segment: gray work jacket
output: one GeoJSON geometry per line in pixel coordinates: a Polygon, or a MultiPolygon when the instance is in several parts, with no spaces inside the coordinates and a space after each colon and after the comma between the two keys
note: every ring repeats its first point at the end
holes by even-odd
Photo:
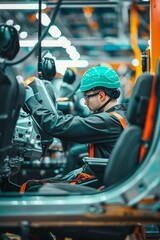
{"type": "Polygon", "coordinates": [[[45,106],[41,105],[33,96],[27,101],[27,105],[31,111],[33,116],[38,123],[44,131],[49,135],[60,139],[65,141],[77,143],[93,143],[95,148],[95,157],[108,158],[118,138],[122,132],[123,128],[117,117],[113,115],[109,114],[109,112],[116,112],[120,114],[125,120],[128,126],[126,114],[127,110],[127,104],[118,104],[105,112],[98,113],[92,114],[86,117],[74,116],[70,114],[64,115],[61,111],[57,111],[57,115],[54,113],[47,110],[45,106]]]}

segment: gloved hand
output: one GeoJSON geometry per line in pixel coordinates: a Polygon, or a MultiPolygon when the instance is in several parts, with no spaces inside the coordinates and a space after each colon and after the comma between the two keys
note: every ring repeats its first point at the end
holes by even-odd
{"type": "Polygon", "coordinates": [[[25,90],[27,90],[24,92],[26,92],[25,97],[25,101],[26,103],[28,99],[34,96],[34,93],[31,87],[29,86],[27,86],[25,90]]]}
{"type": "Polygon", "coordinates": [[[67,180],[65,181],[70,181],[76,178],[78,174],[82,172],[83,168],[82,167],[77,169],[76,169],[70,172],[66,175],[62,177],[62,180],[64,181],[67,180]]]}

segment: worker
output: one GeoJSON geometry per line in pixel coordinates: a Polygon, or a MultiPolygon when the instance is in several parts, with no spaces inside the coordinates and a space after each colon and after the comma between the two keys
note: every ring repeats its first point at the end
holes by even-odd
{"type": "Polygon", "coordinates": [[[119,77],[115,71],[111,68],[106,66],[97,66],[89,69],[84,73],[81,79],[79,91],[81,91],[84,95],[85,103],[92,113],[88,117],[73,116],[72,114],[68,114],[64,115],[62,112],[57,110],[57,114],[48,110],[45,106],[39,103],[34,96],[33,90],[30,86],[26,88],[25,104],[30,111],[34,118],[45,132],[49,135],[60,139],[66,141],[76,143],[91,144],[88,146],[94,146],[94,157],[99,158],[109,158],[109,157],[116,142],[123,130],[123,127],[120,120],[116,115],[112,114],[113,112],[116,113],[123,118],[126,124],[128,125],[127,116],[126,117],[127,109],[127,104],[118,104],[117,100],[120,95],[120,81],[119,77]]]}

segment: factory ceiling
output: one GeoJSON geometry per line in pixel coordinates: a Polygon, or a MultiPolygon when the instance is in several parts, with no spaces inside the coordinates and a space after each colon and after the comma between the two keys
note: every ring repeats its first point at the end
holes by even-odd
{"type": "MultiPolygon", "coordinates": [[[[80,55],[80,59],[88,60],[92,64],[99,64],[103,62],[107,62],[122,61],[127,62],[134,58],[133,52],[130,39],[131,39],[130,33],[131,25],[131,6],[134,4],[137,14],[138,21],[137,32],[137,44],[142,52],[147,46],[149,38],[149,1],[145,1],[139,0],[135,1],[125,0],[62,0],[58,13],[53,24],[59,28],[61,32],[61,36],[65,37],[69,40],[71,45],[76,48],[77,51],[80,55]]],[[[48,26],[41,25],[41,32],[38,33],[39,22],[36,17],[37,10],[18,9],[18,4],[27,3],[25,4],[34,3],[38,3],[42,1],[26,0],[21,1],[15,0],[17,1],[0,0],[0,22],[5,23],[10,19],[14,20],[13,25],[19,25],[20,27],[19,33],[26,31],[28,34],[26,40],[37,40],[39,35],[43,33],[48,26]],[[15,10],[9,9],[12,3],[17,6],[15,10]],[[6,5],[6,9],[2,10],[2,4],[6,5]]],[[[53,46],[43,47],[42,50],[49,49],[53,55],[58,59],[70,59],[70,57],[66,50],[65,45],[63,45],[63,41],[61,41],[61,46],[53,46]]],[[[51,20],[57,3],[57,1],[49,0],[47,1],[43,1],[42,4],[46,4],[46,8],[41,11],[47,14],[51,20]]],[[[53,38],[48,32],[44,40],[57,40],[57,38],[53,38]]],[[[25,39],[21,39],[22,43],[25,39]]]]}

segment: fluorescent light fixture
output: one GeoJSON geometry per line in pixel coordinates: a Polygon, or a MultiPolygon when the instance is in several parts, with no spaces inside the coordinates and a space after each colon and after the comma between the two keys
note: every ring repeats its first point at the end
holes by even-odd
{"type": "MultiPolygon", "coordinates": [[[[0,10],[38,10],[39,6],[38,4],[31,4],[33,3],[29,4],[28,3],[24,4],[14,4],[16,3],[12,4],[11,3],[7,4],[0,4],[0,10]]],[[[46,4],[42,4],[42,9],[45,9],[46,8],[46,4]]]]}
{"type": "MultiPolygon", "coordinates": [[[[61,65],[59,66],[70,67],[87,67],[89,64],[87,60],[80,60],[76,59],[78,60],[56,60],[56,64],[61,65]]],[[[62,44],[62,42],[60,42],[57,40],[43,40],[41,44],[42,47],[63,47],[62,44]]],[[[34,47],[37,42],[37,40],[20,40],[20,47],[34,47]]],[[[78,52],[75,53],[77,54],[75,58],[79,58],[80,56],[78,52]]]]}
{"type": "Polygon", "coordinates": [[[87,60],[57,60],[55,61],[56,67],[61,67],[59,66],[64,67],[62,66],[69,68],[67,67],[72,67],[83,68],[88,67],[89,63],[87,60]]]}
{"type": "MultiPolygon", "coordinates": [[[[56,40],[52,39],[50,40],[42,40],[42,44],[41,42],[42,47],[58,47],[67,48],[65,47],[69,48],[68,47],[71,43],[70,41],[66,39],[67,40],[62,41],[62,38],[61,41],[58,39],[56,40]]],[[[34,47],[37,42],[37,40],[20,40],[20,47],[34,47]]],[[[75,49],[76,51],[75,47],[71,46],[73,47],[70,49],[75,49]]],[[[20,35],[21,38],[25,38],[23,37],[20,35]]],[[[68,54],[70,53],[66,51],[68,54]]]]}
{"type": "Polygon", "coordinates": [[[59,74],[64,75],[66,70],[67,70],[67,67],[66,66],[62,66],[59,64],[57,64],[56,67],[56,72],[61,73],[59,74]]]}
{"type": "MultiPolygon", "coordinates": [[[[41,44],[42,46],[43,47],[63,47],[61,43],[56,40],[43,40],[41,44]]],[[[20,47],[34,47],[37,42],[37,40],[20,40],[20,47]]]]}

